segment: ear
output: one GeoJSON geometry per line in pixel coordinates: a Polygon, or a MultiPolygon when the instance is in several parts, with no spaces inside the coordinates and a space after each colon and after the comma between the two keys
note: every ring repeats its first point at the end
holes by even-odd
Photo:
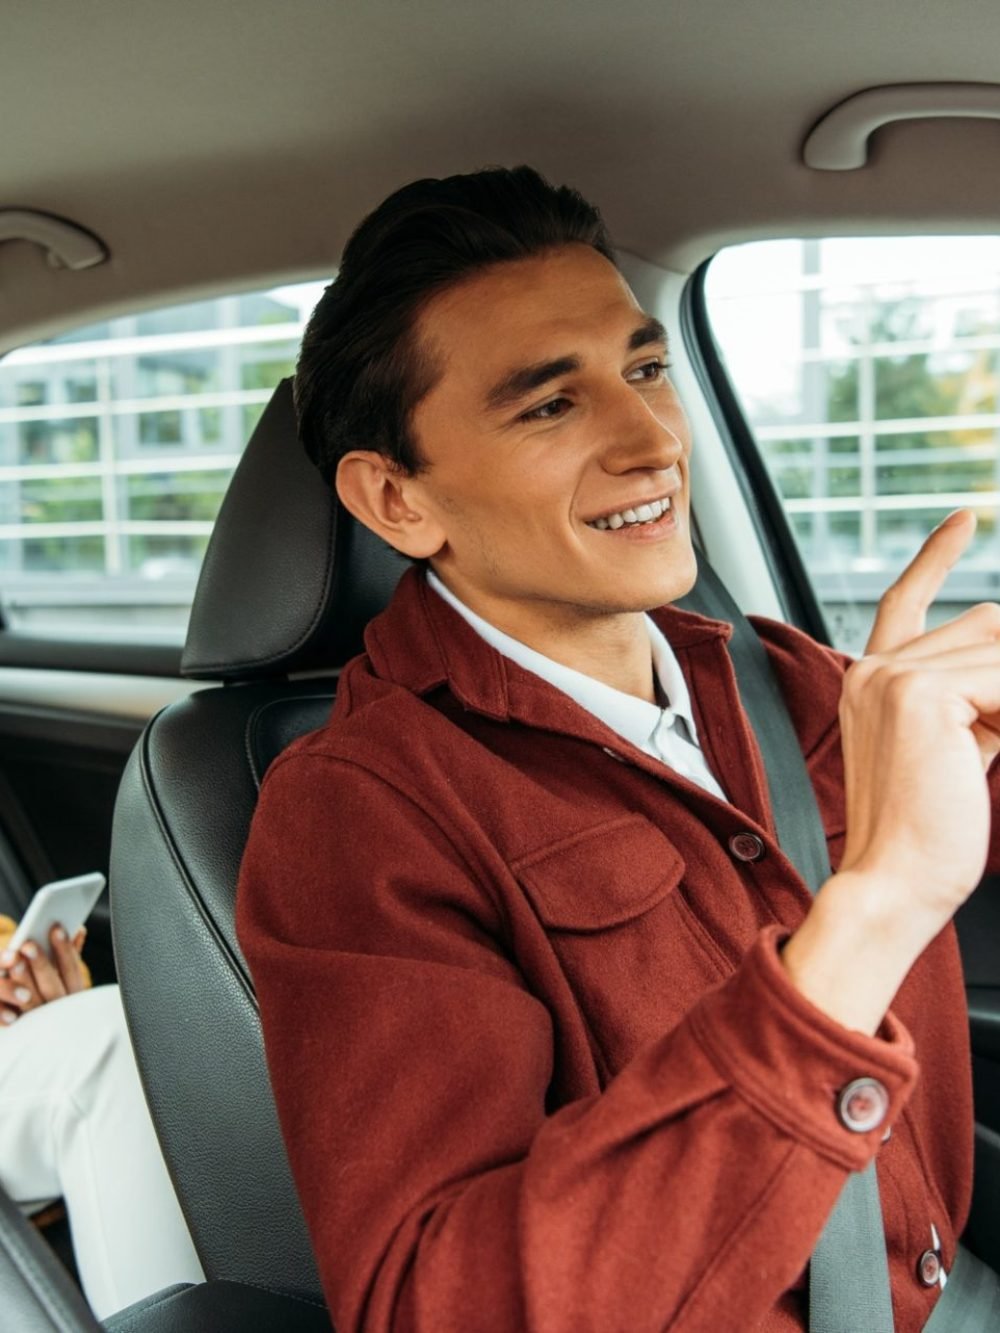
{"type": "Polygon", "coordinates": [[[403,554],[416,559],[425,559],[437,554],[445,543],[445,534],[424,501],[418,479],[398,469],[383,455],[374,451],[354,450],[341,457],[336,474],[336,490],[341,501],[353,516],[403,554]]]}

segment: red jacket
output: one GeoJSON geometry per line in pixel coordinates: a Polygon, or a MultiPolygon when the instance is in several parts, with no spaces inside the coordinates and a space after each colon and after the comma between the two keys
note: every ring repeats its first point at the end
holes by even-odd
{"type": "MultiPolygon", "coordinates": [[[[268,770],[242,869],[237,924],[260,999],[267,1055],[284,1135],[338,1333],[515,1333],[643,1333],[804,1328],[804,1267],[847,1173],[877,1156],[898,1333],[922,1329],[939,1291],[921,1286],[915,1268],[936,1226],[947,1268],[968,1211],[973,1115],[962,973],[953,928],[943,931],[914,967],[876,1039],[845,1029],[814,1008],[786,980],[775,946],[809,909],[810,893],[775,843],[759,754],[738,700],[723,624],[667,608],[655,613],[689,682],[703,751],[735,804],[724,804],[631,746],[558,690],[496,653],[411,570],[366,635],[367,653],[345,668],[329,725],[295,743],[268,770]],[[838,1090],[860,1075],[875,1075],[890,1090],[892,1135],[850,1133],[834,1113],[838,1090]],[[730,840],[749,831],[765,843],[760,860],[739,860],[730,840]]],[[[820,801],[834,866],[843,844],[844,812],[837,706],[846,660],[783,624],[756,623],[783,687],[820,801]]]]}

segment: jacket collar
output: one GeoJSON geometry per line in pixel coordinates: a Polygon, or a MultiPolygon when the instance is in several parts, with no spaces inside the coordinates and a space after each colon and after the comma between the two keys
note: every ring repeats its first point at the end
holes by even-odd
{"type": "MultiPolygon", "coordinates": [[[[421,696],[446,684],[463,707],[497,720],[538,720],[540,706],[549,716],[549,725],[573,727],[579,716],[577,704],[491,647],[463,618],[428,586],[422,569],[413,566],[405,572],[387,609],[370,622],[365,634],[365,644],[374,673],[421,696]],[[558,715],[569,709],[565,718],[558,715]]],[[[733,630],[727,623],[665,605],[650,614],[675,651],[709,641],[728,640],[733,630]]]]}

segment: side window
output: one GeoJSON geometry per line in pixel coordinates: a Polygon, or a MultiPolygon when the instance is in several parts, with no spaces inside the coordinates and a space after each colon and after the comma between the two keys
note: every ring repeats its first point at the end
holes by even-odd
{"type": "Polygon", "coordinates": [[[325,285],[313,282],[147,311],[96,324],[14,352],[0,362],[0,606],[10,628],[71,636],[183,637],[198,572],[224,491],[242,450],[278,380],[292,372],[304,323],[325,285]]]}
{"type": "Polygon", "coordinates": [[[936,621],[1000,592],[1000,400],[1000,237],[911,238],[796,240],[748,244],[723,251],[710,265],[706,287],[709,318],[729,374],[784,505],[836,646],[855,654],[863,650],[879,595],[934,526],[958,506],[974,508],[979,522],[972,549],[949,579],[935,612],[936,621]]]}

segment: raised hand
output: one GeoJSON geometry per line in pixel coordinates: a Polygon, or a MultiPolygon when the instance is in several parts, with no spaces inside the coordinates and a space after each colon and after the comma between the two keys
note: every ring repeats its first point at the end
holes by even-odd
{"type": "Polygon", "coordinates": [[[846,1024],[873,1031],[913,962],[979,882],[985,865],[991,816],[985,770],[1000,751],[1000,606],[985,603],[928,633],[926,614],[948,573],[967,547],[976,526],[973,514],[960,510],[933,532],[909,566],[882,599],[866,655],[846,673],[840,709],[845,770],[847,839],[839,873],[824,886],[806,922],[785,947],[784,963],[801,991],[846,1024]]]}

